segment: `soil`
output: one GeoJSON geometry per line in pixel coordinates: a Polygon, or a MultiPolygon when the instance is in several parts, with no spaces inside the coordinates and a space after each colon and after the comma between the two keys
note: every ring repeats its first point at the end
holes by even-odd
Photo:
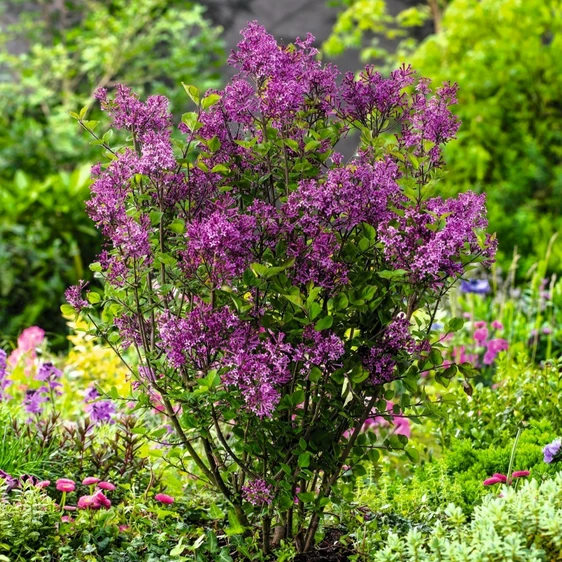
{"type": "Polygon", "coordinates": [[[329,529],[321,543],[318,544],[314,550],[308,553],[296,555],[294,562],[348,562],[354,553],[353,549],[343,544],[339,540],[344,533],[336,529],[329,529]]]}

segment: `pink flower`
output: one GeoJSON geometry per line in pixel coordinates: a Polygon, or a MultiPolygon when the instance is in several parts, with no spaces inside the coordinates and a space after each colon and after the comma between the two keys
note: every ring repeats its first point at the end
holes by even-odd
{"type": "Polygon", "coordinates": [[[483,485],[486,486],[488,486],[496,484],[502,482],[502,480],[496,477],[492,477],[483,481],[483,485]]]}
{"type": "Polygon", "coordinates": [[[516,478],[525,477],[530,475],[530,471],[528,470],[523,470],[521,471],[514,471],[512,474],[512,478],[516,478]]]}
{"type": "Polygon", "coordinates": [[[503,330],[504,326],[503,325],[500,321],[496,320],[494,320],[491,324],[492,328],[498,330],[503,330]]]}
{"type": "Polygon", "coordinates": [[[95,503],[92,495],[86,495],[82,496],[78,499],[77,506],[80,509],[84,509],[93,508],[95,503]]]}
{"type": "Polygon", "coordinates": [[[108,509],[111,507],[111,501],[104,495],[102,491],[97,491],[93,496],[94,503],[95,503],[94,507],[102,507],[108,509]]]}
{"type": "Polygon", "coordinates": [[[88,486],[96,484],[100,482],[100,479],[95,477],[86,477],[82,482],[83,485],[88,486]]]}
{"type": "Polygon", "coordinates": [[[478,342],[482,344],[487,338],[488,336],[488,329],[484,327],[478,329],[476,329],[474,333],[474,339],[478,342]]]}
{"type": "Polygon", "coordinates": [[[154,496],[155,500],[156,500],[164,504],[170,504],[174,503],[175,499],[171,496],[163,493],[159,493],[154,496]]]}
{"type": "Polygon", "coordinates": [[[118,528],[120,533],[126,532],[131,528],[127,525],[119,525],[119,527],[118,528]]]}
{"type": "Polygon", "coordinates": [[[65,505],[63,509],[64,509],[68,511],[76,511],[77,508],[75,506],[65,505]]]}
{"type": "Polygon", "coordinates": [[[485,321],[477,321],[474,323],[474,327],[477,329],[485,328],[487,324],[485,321]]]}
{"type": "Polygon", "coordinates": [[[507,482],[507,478],[505,475],[498,473],[494,473],[492,477],[498,479],[503,483],[507,482]]]}
{"type": "Polygon", "coordinates": [[[73,521],[72,517],[67,515],[65,515],[61,517],[61,521],[64,523],[72,523],[73,521]]]}
{"type": "Polygon", "coordinates": [[[36,484],[36,487],[41,488],[45,488],[49,486],[51,482],[48,480],[43,480],[45,481],[41,481],[36,484]]]}
{"type": "Polygon", "coordinates": [[[58,491],[67,493],[72,492],[75,490],[75,483],[74,481],[69,479],[61,478],[56,481],[56,488],[58,491]]]}
{"type": "Polygon", "coordinates": [[[35,325],[24,330],[18,338],[18,346],[11,354],[8,359],[8,363],[12,368],[16,366],[23,356],[25,359],[25,374],[29,376],[33,367],[34,361],[37,357],[36,352],[36,348],[40,346],[44,339],[45,331],[35,325]]]}
{"type": "Polygon", "coordinates": [[[104,495],[102,491],[99,491],[92,495],[81,496],[78,501],[77,505],[79,509],[98,509],[102,507],[108,509],[111,507],[111,501],[104,495]]]}
{"type": "Polygon", "coordinates": [[[114,485],[108,482],[104,481],[98,481],[98,487],[101,489],[108,491],[113,491],[117,488],[114,485]]]}

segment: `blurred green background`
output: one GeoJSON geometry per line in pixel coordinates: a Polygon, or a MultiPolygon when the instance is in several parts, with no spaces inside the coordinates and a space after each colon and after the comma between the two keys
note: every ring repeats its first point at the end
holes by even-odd
{"type": "MultiPolygon", "coordinates": [[[[87,0],[28,2],[9,0],[0,4],[0,304],[0,337],[13,338],[25,327],[36,324],[47,330],[55,346],[65,344],[65,326],[58,310],[66,287],[90,276],[87,266],[101,249],[101,241],[83,209],[88,195],[90,165],[98,159],[97,148],[90,145],[67,112],[88,106],[92,120],[100,115],[91,95],[98,86],[111,87],[122,81],[144,96],[155,92],[167,95],[177,116],[187,109],[187,99],[179,82],[195,83],[202,89],[222,86],[230,73],[223,65],[228,49],[233,46],[245,21],[256,18],[282,40],[289,41],[309,30],[317,35],[323,58],[332,59],[345,70],[358,70],[361,63],[371,62],[385,72],[405,61],[437,84],[448,79],[460,83],[459,102],[455,109],[463,123],[458,139],[446,148],[447,172],[438,189],[446,195],[469,189],[487,193],[491,231],[499,233],[499,266],[507,271],[516,248],[520,255],[518,273],[520,280],[545,253],[550,240],[562,227],[560,204],[562,189],[562,0],[318,0],[306,4],[257,1],[192,3],[178,0],[87,0]]],[[[562,271],[562,249],[554,242],[547,272],[562,271]]]]}

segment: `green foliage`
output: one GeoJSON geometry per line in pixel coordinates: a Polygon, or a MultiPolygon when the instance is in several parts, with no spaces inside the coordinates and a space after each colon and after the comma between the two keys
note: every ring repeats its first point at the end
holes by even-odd
{"type": "MultiPolygon", "coordinates": [[[[196,79],[206,87],[217,86],[217,55],[222,51],[217,28],[213,28],[205,18],[201,6],[176,0],[139,0],[132,2],[125,0],[74,0],[69,3],[43,3],[35,8],[22,7],[19,20],[0,36],[0,69],[0,167],[9,177],[17,168],[41,178],[65,168],[72,169],[79,162],[91,161],[96,155],[95,148],[85,146],[79,141],[80,129],[68,116],[68,112],[92,104],[92,94],[98,87],[110,87],[118,82],[130,85],[143,94],[177,92],[179,82],[196,79]],[[25,40],[29,47],[28,53],[10,54],[5,47],[13,39],[25,40]]],[[[178,94],[170,100],[176,110],[181,110],[185,99],[178,94]]],[[[95,120],[99,111],[92,109],[87,118],[95,120]]],[[[15,6],[22,4],[19,0],[11,0],[8,4],[15,6]]]]}
{"type": "MultiPolygon", "coordinates": [[[[513,445],[513,439],[498,446],[494,445],[486,448],[476,448],[474,443],[468,439],[452,439],[450,447],[441,458],[426,463],[416,468],[409,479],[398,478],[395,473],[389,472],[383,475],[375,486],[360,484],[357,489],[356,501],[376,514],[376,519],[380,521],[390,517],[399,517],[413,525],[432,523],[443,519],[444,509],[448,503],[453,503],[461,508],[469,516],[486,495],[497,493],[497,485],[490,488],[483,486],[483,481],[496,473],[507,474],[513,445]]],[[[540,480],[557,474],[559,468],[555,465],[548,465],[543,462],[542,447],[556,437],[557,433],[553,431],[551,425],[547,421],[534,423],[532,427],[523,431],[515,453],[514,470],[530,470],[532,478],[540,480]]]]}
{"type": "Polygon", "coordinates": [[[368,559],[377,562],[392,562],[399,560],[406,562],[459,562],[467,560],[502,560],[516,562],[532,562],[559,560],[562,553],[562,475],[540,484],[536,481],[527,482],[518,490],[503,488],[503,497],[488,496],[475,511],[472,519],[468,524],[461,510],[452,505],[447,508],[445,524],[437,523],[430,537],[417,530],[412,530],[403,538],[390,534],[386,545],[379,549],[372,549],[368,559]]]}
{"type": "Polygon", "coordinates": [[[46,331],[62,335],[52,341],[56,347],[64,343],[65,322],[58,310],[64,299],[64,291],[68,286],[85,277],[84,263],[89,263],[101,249],[101,239],[90,220],[85,216],[84,201],[89,191],[89,166],[85,165],[78,168],[72,173],[62,172],[39,181],[18,170],[13,180],[0,180],[0,211],[2,218],[0,229],[0,333],[5,336],[16,336],[23,328],[39,323],[46,331]]]}
{"type": "Polygon", "coordinates": [[[503,445],[515,435],[516,428],[535,421],[548,420],[554,430],[560,432],[562,428],[562,413],[559,406],[562,395],[562,379],[558,367],[548,363],[541,367],[531,366],[525,356],[521,356],[513,358],[505,357],[499,362],[492,386],[477,385],[472,396],[453,390],[456,397],[455,404],[442,407],[443,418],[437,431],[443,446],[449,447],[451,435],[461,439],[470,439],[476,447],[486,447],[492,445],[503,445]]]}
{"type": "Polygon", "coordinates": [[[49,445],[43,444],[39,441],[35,439],[21,439],[14,425],[17,424],[5,404],[0,404],[0,470],[15,477],[19,477],[25,474],[33,474],[52,464],[50,460],[52,449],[49,445]]]}
{"type": "Polygon", "coordinates": [[[422,1],[417,5],[407,7],[395,15],[390,13],[387,0],[340,0],[334,4],[342,8],[330,35],[321,48],[327,55],[333,57],[341,55],[345,50],[351,48],[360,50],[360,56],[363,61],[377,60],[392,66],[405,60],[417,46],[416,30],[430,22],[439,30],[442,12],[450,0],[432,0],[422,1]],[[381,43],[380,39],[393,40],[393,50],[389,51],[381,43]]]}
{"type": "MultiPolygon", "coordinates": [[[[56,509],[53,500],[36,488],[29,487],[21,491],[13,492],[18,501],[0,501],[0,562],[21,560],[38,561],[45,561],[52,560],[51,555],[54,547],[56,532],[56,526],[60,520],[60,515],[56,509]],[[9,558],[3,556],[8,553],[9,558]]],[[[0,485],[0,494],[3,489],[0,485]]]]}

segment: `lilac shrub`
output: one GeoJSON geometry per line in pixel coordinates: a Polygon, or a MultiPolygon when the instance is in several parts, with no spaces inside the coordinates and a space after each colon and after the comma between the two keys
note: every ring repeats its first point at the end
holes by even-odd
{"type": "MultiPolygon", "coordinates": [[[[442,162],[441,147],[456,135],[460,123],[448,109],[455,103],[456,86],[446,84],[434,91],[406,65],[385,78],[370,66],[356,78],[349,74],[339,81],[337,68],[317,62],[312,36],[281,46],[254,21],[242,33],[243,39],[228,60],[239,72],[224,89],[201,95],[195,86],[185,86],[198,110],[183,115],[179,128],[184,140],[176,140],[166,98],[154,95],[143,102],[126,86],[117,86],[112,96],[102,89],[96,95],[116,128],[127,131],[130,143],[112,148],[109,132],[100,137],[92,131],[96,124],[76,116],[104,150],[109,162],[94,166],[88,213],[107,239],[107,247],[92,268],[104,281],[105,295],[75,287],[67,292],[69,304],[88,315],[118,354],[131,347],[138,353],[137,385],[149,408],[155,399],[203,478],[223,494],[232,507],[232,515],[247,532],[259,525],[263,552],[268,553],[286,538],[301,552],[312,549],[325,505],[342,499],[337,483],[345,470],[361,475],[362,463],[379,457],[364,424],[380,415],[389,420],[408,409],[421,372],[455,377],[458,368],[443,369],[439,346],[420,310],[433,320],[440,297],[475,263],[491,264],[495,251],[495,239],[485,234],[485,196],[468,192],[448,200],[432,195],[442,162]],[[336,149],[337,143],[352,131],[359,133],[360,147],[348,161],[336,149]],[[394,395],[396,380],[404,391],[394,412],[387,411],[387,403],[394,395]]],[[[402,450],[408,437],[394,434],[384,445],[402,450]]],[[[470,372],[469,365],[458,366],[464,375],[470,372]]],[[[456,319],[446,329],[460,328],[456,319]]]]}

